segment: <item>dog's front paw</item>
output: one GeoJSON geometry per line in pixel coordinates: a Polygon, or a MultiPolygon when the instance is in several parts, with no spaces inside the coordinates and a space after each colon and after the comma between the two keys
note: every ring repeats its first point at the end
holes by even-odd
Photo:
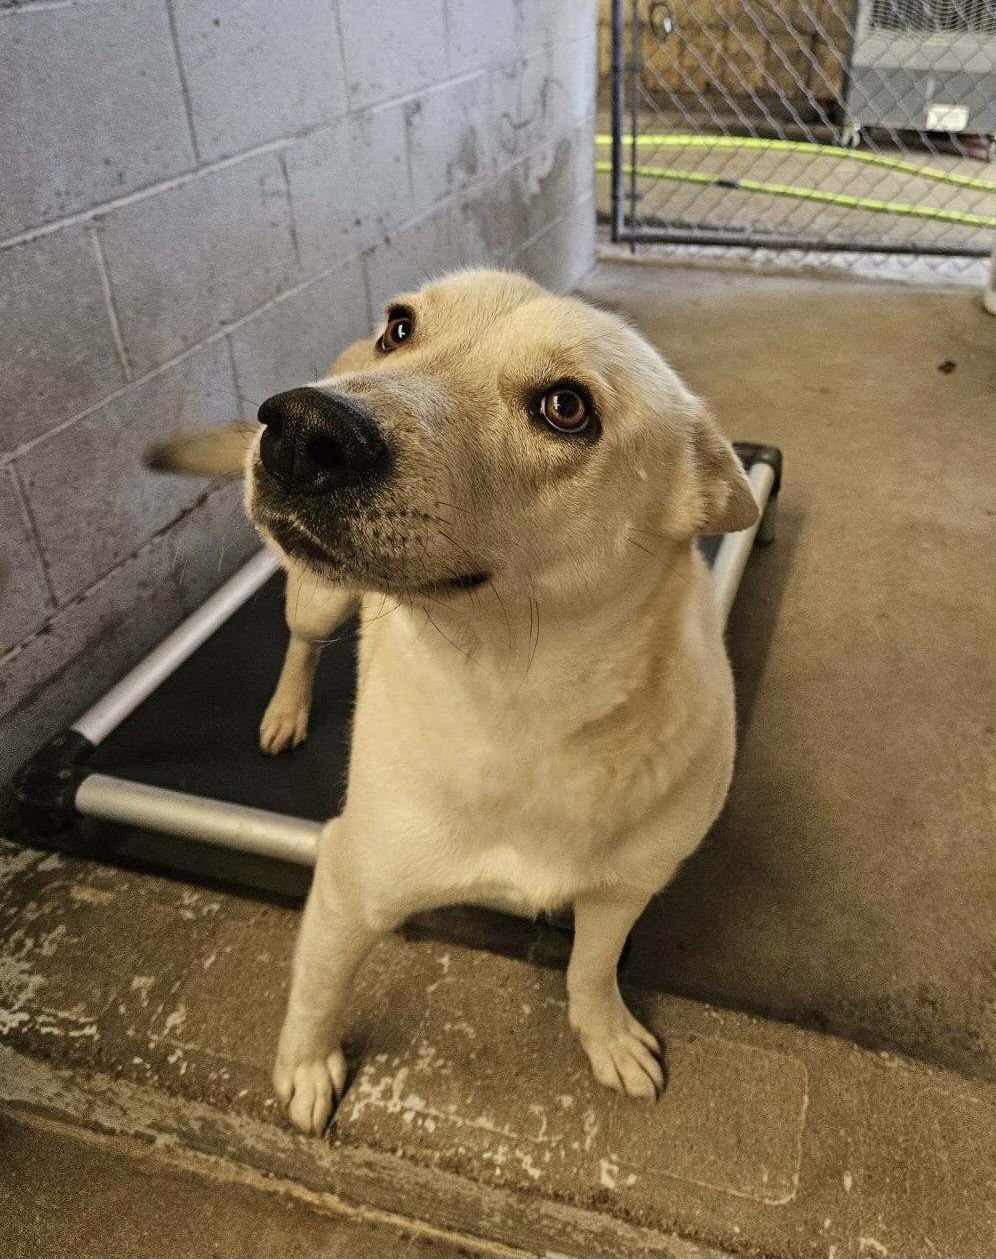
{"type": "Polygon", "coordinates": [[[572,1019],[572,1023],[587,1054],[595,1077],[602,1085],[632,1097],[653,1100],[664,1091],[664,1076],[660,1062],[661,1048],[655,1036],[632,1016],[620,1000],[618,1008],[592,1017],[572,1019]]]}
{"type": "Polygon", "coordinates": [[[278,1057],[273,1074],[273,1081],[277,1095],[294,1127],[307,1135],[318,1136],[322,1135],[345,1088],[347,1072],[346,1062],[341,1048],[337,1048],[325,1058],[293,1063],[278,1057]]]}
{"type": "Polygon", "coordinates": [[[309,709],[308,704],[291,705],[273,700],[267,708],[261,721],[259,733],[260,750],[269,755],[276,755],[290,747],[298,748],[308,735],[309,709]]]}

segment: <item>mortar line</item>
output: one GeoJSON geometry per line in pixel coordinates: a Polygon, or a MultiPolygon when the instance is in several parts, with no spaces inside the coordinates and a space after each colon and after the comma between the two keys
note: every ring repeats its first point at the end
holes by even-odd
{"type": "Polygon", "coordinates": [[[276,155],[281,170],[286,192],[288,208],[289,227],[294,258],[297,266],[301,265],[301,258],[292,191],[289,176],[286,159],[286,150],[282,150],[276,155]]]}
{"type": "Polygon", "coordinates": [[[144,185],[127,193],[65,216],[27,229],[0,242],[0,253],[10,249],[69,227],[77,226],[107,215],[116,210],[178,188],[198,179],[269,153],[278,151],[330,124],[323,124],[288,137],[278,138],[200,166],[188,169],[168,178],[144,185]]]}
{"type": "Polygon", "coordinates": [[[14,463],[9,469],[23,522],[27,528],[37,554],[43,578],[52,606],[51,614],[46,616],[43,624],[47,622],[59,607],[60,603],[51,574],[50,567],[39,529],[20,470],[14,463]]]}
{"type": "Polygon", "coordinates": [[[442,0],[441,6],[447,69],[451,76],[453,73],[453,50],[451,44],[451,39],[449,17],[449,0],[442,0]]]}
{"type": "Polygon", "coordinates": [[[185,68],[183,62],[175,16],[173,0],[165,0],[165,8],[170,29],[172,43],[180,84],[192,147],[196,163],[200,167],[201,159],[201,153],[194,124],[192,104],[185,68]]]}
{"type": "Polygon", "coordinates": [[[128,384],[133,380],[134,372],[127,349],[114,296],[110,274],[98,226],[94,224],[87,229],[98,265],[101,279],[101,285],[111,325],[115,344],[125,376],[125,380],[128,384]]]}
{"type": "Polygon", "coordinates": [[[237,401],[240,409],[245,401],[247,401],[243,393],[233,345],[232,337],[227,332],[225,337],[230,367],[237,401]]]}
{"type": "Polygon", "coordinates": [[[340,57],[340,63],[343,72],[346,98],[345,112],[347,115],[352,112],[349,107],[348,101],[349,93],[349,68],[346,53],[346,43],[343,33],[340,6],[338,0],[329,0],[336,28],[338,46],[340,57]]]}
{"type": "Polygon", "coordinates": [[[109,0],[16,0],[11,6],[0,9],[0,18],[16,14],[26,14],[77,7],[81,8],[93,6],[103,3],[109,3],[109,0]]]}

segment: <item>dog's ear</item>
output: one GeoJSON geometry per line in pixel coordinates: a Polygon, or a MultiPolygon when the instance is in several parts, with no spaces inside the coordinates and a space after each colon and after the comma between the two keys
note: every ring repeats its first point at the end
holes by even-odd
{"type": "Polygon", "coordinates": [[[369,366],[373,358],[371,338],[364,338],[356,341],[340,353],[333,363],[329,371],[330,376],[343,374],[359,370],[369,366]]]}
{"type": "Polygon", "coordinates": [[[238,478],[243,477],[247,451],[251,442],[252,430],[249,424],[236,424],[227,426],[182,432],[148,449],[143,456],[143,461],[151,470],[209,477],[238,478]]]}
{"type": "Polygon", "coordinates": [[[757,521],[759,514],[758,506],[742,465],[730,443],[721,432],[706,409],[702,407],[693,419],[691,448],[693,471],[693,490],[692,527],[695,534],[715,534],[735,532],[749,527],[757,521]]]}

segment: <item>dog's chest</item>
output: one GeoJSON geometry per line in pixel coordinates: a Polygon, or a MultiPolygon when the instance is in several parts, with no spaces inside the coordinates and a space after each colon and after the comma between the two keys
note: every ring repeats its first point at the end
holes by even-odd
{"type": "Polygon", "coordinates": [[[601,714],[617,709],[623,693],[590,680],[584,694],[579,686],[539,678],[533,687],[485,695],[433,688],[429,702],[423,702],[431,683],[425,678],[418,680],[420,702],[393,702],[390,723],[379,719],[380,751],[394,766],[394,783],[413,801],[420,801],[479,837],[483,844],[495,840],[534,853],[545,846],[560,854],[573,850],[590,855],[664,793],[675,775],[675,732],[685,715],[644,704],[638,713],[616,720],[599,720],[601,714]]]}

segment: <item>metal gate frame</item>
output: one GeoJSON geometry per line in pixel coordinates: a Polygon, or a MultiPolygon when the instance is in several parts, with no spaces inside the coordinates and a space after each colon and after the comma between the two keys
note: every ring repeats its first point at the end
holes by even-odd
{"type": "Polygon", "coordinates": [[[689,245],[811,252],[956,257],[989,257],[990,250],[985,247],[946,246],[941,244],[826,240],[803,236],[794,237],[714,229],[681,229],[662,226],[638,226],[636,209],[639,196],[637,185],[637,144],[642,67],[638,0],[630,0],[630,48],[626,48],[624,10],[625,0],[611,0],[612,60],[611,65],[611,238],[617,243],[689,245]],[[626,82],[629,78],[629,187],[626,191],[624,120],[627,103],[626,82]]]}

